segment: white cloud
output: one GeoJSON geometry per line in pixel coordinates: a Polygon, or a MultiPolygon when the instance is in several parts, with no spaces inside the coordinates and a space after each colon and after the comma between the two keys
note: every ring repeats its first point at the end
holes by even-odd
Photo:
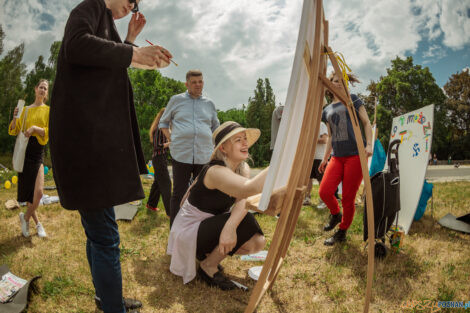
{"type": "MultiPolygon", "coordinates": [[[[203,0],[183,1],[143,0],[139,6],[147,19],[147,24],[136,43],[140,45],[146,45],[144,38],[165,46],[173,53],[175,61],[179,63],[178,68],[172,65],[162,71],[164,75],[184,81],[186,71],[191,68],[200,68],[205,74],[205,92],[215,100],[217,107],[224,110],[247,102],[252,95],[258,78],[269,77],[279,103],[285,100],[296,43],[303,0],[237,0],[203,0]]],[[[470,5],[464,0],[431,1],[425,0],[354,0],[348,1],[330,0],[324,2],[326,18],[330,21],[329,43],[333,50],[342,52],[353,71],[358,74],[363,82],[356,90],[363,92],[370,80],[376,80],[383,74],[393,58],[417,53],[420,43],[426,42],[429,49],[423,53],[423,57],[435,61],[444,56],[448,47],[455,49],[467,49],[470,42],[470,19],[467,15],[470,5]]],[[[0,19],[6,34],[5,52],[25,41],[25,62],[32,65],[41,53],[47,60],[52,41],[61,39],[69,12],[81,0],[3,0],[0,10],[0,19]]],[[[123,39],[126,34],[129,17],[115,22],[123,39]]]]}

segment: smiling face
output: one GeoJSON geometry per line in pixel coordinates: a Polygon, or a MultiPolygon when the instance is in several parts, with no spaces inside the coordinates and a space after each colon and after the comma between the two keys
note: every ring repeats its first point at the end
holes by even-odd
{"type": "MultiPolygon", "coordinates": [[[[128,0],[106,0],[105,2],[108,9],[110,9],[112,13],[112,15],[114,19],[118,19],[122,18],[126,16],[131,12],[135,5],[132,1],[132,3],[128,0]]],[[[138,4],[141,0],[137,0],[136,3],[138,4]]]]}
{"type": "Polygon", "coordinates": [[[222,144],[220,148],[223,153],[234,163],[239,163],[246,160],[249,156],[248,149],[248,142],[246,132],[242,132],[238,133],[229,138],[226,142],[222,144]]]}

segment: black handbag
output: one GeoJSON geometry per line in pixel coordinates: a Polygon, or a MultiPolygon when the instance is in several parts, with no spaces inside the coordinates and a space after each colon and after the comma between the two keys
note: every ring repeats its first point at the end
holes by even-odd
{"type": "MultiPolygon", "coordinates": [[[[388,231],[395,220],[397,214],[400,209],[400,185],[399,170],[398,149],[400,144],[400,140],[395,140],[390,143],[387,154],[388,154],[388,169],[377,173],[371,177],[372,196],[374,209],[374,230],[376,239],[384,239],[385,235],[388,231]]],[[[368,229],[367,222],[366,205],[364,205],[364,241],[366,241],[368,237],[368,229]]]]}

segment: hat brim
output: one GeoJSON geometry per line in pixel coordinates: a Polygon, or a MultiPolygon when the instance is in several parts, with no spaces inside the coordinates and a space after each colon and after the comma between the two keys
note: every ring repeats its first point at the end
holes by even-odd
{"type": "Polygon", "coordinates": [[[211,160],[215,159],[216,152],[222,144],[228,140],[228,139],[236,134],[243,132],[247,132],[246,133],[248,144],[248,148],[250,148],[259,138],[261,133],[259,129],[255,128],[248,128],[238,127],[233,130],[226,135],[220,140],[219,144],[215,147],[211,156],[211,160]]]}

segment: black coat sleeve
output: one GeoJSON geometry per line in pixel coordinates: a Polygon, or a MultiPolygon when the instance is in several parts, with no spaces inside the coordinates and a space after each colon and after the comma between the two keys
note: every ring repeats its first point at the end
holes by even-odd
{"type": "Polygon", "coordinates": [[[133,47],[129,45],[102,38],[96,35],[99,27],[103,27],[103,23],[102,19],[106,17],[105,6],[98,1],[85,1],[71,12],[71,13],[65,29],[64,38],[64,50],[67,61],[73,64],[88,66],[114,68],[127,68],[131,63],[133,51],[133,47]]]}

